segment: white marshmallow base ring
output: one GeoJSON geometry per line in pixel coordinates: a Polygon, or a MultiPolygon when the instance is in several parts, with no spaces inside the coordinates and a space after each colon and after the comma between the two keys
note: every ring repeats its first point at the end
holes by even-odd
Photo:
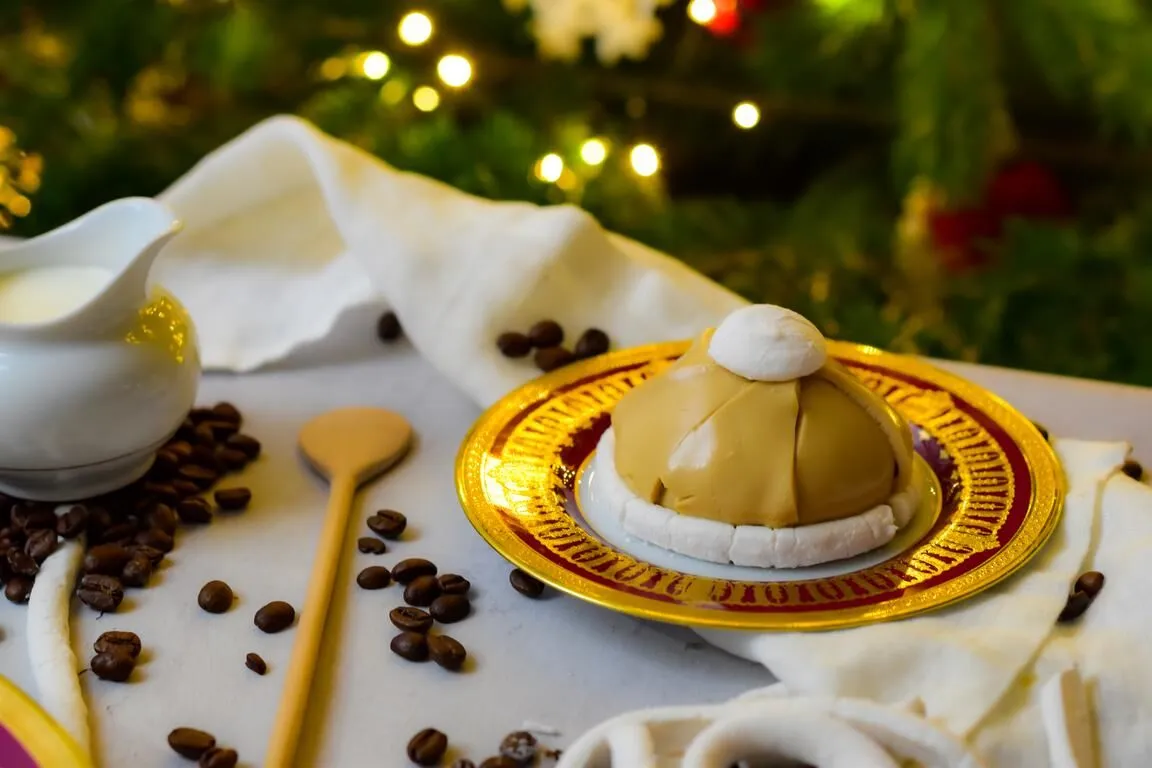
{"type": "Polygon", "coordinates": [[[628,488],[616,470],[614,432],[610,427],[601,438],[592,461],[592,483],[596,492],[619,520],[627,533],[660,547],[691,557],[712,562],[764,568],[800,568],[854,557],[883,546],[891,541],[898,530],[909,522],[916,510],[918,495],[913,486],[895,495],[887,503],[848,518],[803,526],[775,529],[764,526],[731,524],[683,515],[637,496],[628,488]]]}
{"type": "Polygon", "coordinates": [[[773,382],[789,381],[811,374],[823,366],[827,358],[826,341],[818,329],[804,317],[790,310],[773,305],[762,304],[747,306],[733,311],[716,328],[709,344],[708,355],[719,365],[735,374],[754,381],[773,382]]]}
{"type": "Polygon", "coordinates": [[[27,642],[30,664],[37,690],[39,704],[73,739],[85,755],[91,755],[88,713],[80,685],[78,664],[70,642],[70,607],[73,590],[84,552],[83,537],[62,542],[58,549],[44,561],[36,578],[27,607],[27,642]]]}
{"type": "Polygon", "coordinates": [[[789,697],[778,684],[757,695],[747,695],[726,704],[657,708],[627,713],[595,727],[564,751],[557,768],[672,768],[728,768],[743,761],[757,765],[769,760],[792,760],[827,768],[899,768],[910,760],[925,768],[982,768],[985,764],[968,745],[911,709],[901,709],[859,699],[820,697],[789,697]]]}

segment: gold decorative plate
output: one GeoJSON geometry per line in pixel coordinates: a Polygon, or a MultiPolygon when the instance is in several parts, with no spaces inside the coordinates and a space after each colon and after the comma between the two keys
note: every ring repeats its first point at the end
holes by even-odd
{"type": "Polygon", "coordinates": [[[916,450],[939,484],[939,512],[928,532],[882,562],[842,573],[809,578],[794,571],[775,580],[769,569],[756,581],[706,577],[644,562],[606,543],[586,525],[577,494],[579,476],[609,423],[612,406],[628,391],[665,369],[689,347],[686,341],[615,352],[563,368],[518,389],[487,410],[466,438],[457,460],[457,490],[465,511],[478,532],[507,560],[558,589],[607,608],[645,618],[696,626],[783,631],[836,629],[911,616],[968,598],[1010,576],[1041,548],[1057,524],[1063,499],[1063,478],[1054,452],[1030,421],[1006,403],[975,384],[914,359],[863,346],[831,341],[830,353],[909,420],[916,450]]]}
{"type": "Polygon", "coordinates": [[[91,768],[92,764],[76,743],[56,722],[25,694],[5,678],[0,677],[0,766],[7,768],[91,768]]]}

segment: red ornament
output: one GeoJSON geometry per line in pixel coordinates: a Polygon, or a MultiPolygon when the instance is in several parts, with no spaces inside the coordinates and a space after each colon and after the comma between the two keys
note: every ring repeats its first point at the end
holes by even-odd
{"type": "Polygon", "coordinates": [[[728,36],[737,32],[740,26],[740,11],[737,0],[714,0],[716,12],[712,20],[705,25],[714,34],[721,36],[728,36]]]}

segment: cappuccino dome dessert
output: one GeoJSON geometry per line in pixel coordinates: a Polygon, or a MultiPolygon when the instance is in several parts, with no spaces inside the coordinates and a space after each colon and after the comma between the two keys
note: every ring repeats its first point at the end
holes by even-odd
{"type": "Polygon", "coordinates": [[[612,425],[601,438],[593,463],[592,486],[628,533],[657,546],[702,560],[768,568],[795,568],[853,557],[887,544],[913,516],[918,495],[913,483],[913,453],[910,427],[894,409],[827,354],[825,339],[809,321],[792,311],[772,305],[753,305],[737,310],[695,340],[687,352],[661,374],[626,394],[613,409],[612,425]]]}

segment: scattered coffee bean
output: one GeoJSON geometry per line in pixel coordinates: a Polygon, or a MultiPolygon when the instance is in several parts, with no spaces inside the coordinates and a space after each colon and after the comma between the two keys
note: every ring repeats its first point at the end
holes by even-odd
{"type": "Polygon", "coordinates": [[[1142,480],[1144,471],[1141,464],[1135,460],[1127,459],[1122,466],[1122,472],[1129,477],[1138,481],[1142,480]]]}
{"type": "Polygon", "coordinates": [[[56,530],[59,535],[66,539],[73,539],[86,529],[88,520],[88,509],[81,505],[74,505],[57,519],[56,530]]]}
{"type": "Polygon", "coordinates": [[[370,537],[362,537],[358,539],[357,546],[360,553],[377,555],[384,554],[387,550],[385,543],[378,538],[370,537]]]}
{"type": "Polygon", "coordinates": [[[1073,588],[1073,592],[1080,591],[1087,593],[1090,597],[1095,598],[1103,588],[1105,584],[1105,575],[1097,571],[1089,571],[1079,576],[1073,588]]]}
{"type": "Polygon", "coordinates": [[[391,580],[390,572],[384,566],[369,566],[362,570],[356,577],[357,584],[362,588],[366,590],[376,590],[384,588],[388,586],[391,580]]]}
{"type": "Polygon", "coordinates": [[[554,347],[562,343],[564,336],[563,328],[556,322],[551,320],[543,320],[534,324],[529,330],[527,334],[533,345],[538,348],[554,347]]]}
{"type": "Polygon", "coordinates": [[[446,594],[467,594],[470,589],[470,582],[465,578],[457,574],[447,573],[439,576],[438,579],[442,592],[446,594]]]}
{"type": "Polygon", "coordinates": [[[534,577],[527,573],[517,568],[512,571],[509,576],[509,580],[513,588],[521,594],[531,598],[538,598],[543,594],[544,588],[544,584],[534,577]]]}
{"type": "Polygon", "coordinates": [[[409,558],[396,563],[392,569],[392,578],[400,584],[408,584],[420,576],[434,576],[437,572],[437,566],[426,559],[418,558],[409,558]]]}
{"type": "Polygon", "coordinates": [[[14,506],[11,511],[10,516],[11,521],[14,526],[27,532],[44,529],[55,529],[57,521],[53,508],[34,503],[22,503],[14,506]]]}
{"type": "Polygon", "coordinates": [[[188,459],[191,455],[192,447],[187,441],[180,440],[169,443],[164,449],[172,453],[182,460],[188,459]]]}
{"type": "Polygon", "coordinates": [[[146,516],[146,520],[149,526],[170,536],[174,535],[178,527],[179,520],[176,514],[170,506],[161,503],[154,506],[146,516]]]}
{"type": "Polygon", "coordinates": [[[180,457],[174,452],[165,448],[158,451],[156,455],[152,466],[149,471],[149,475],[153,477],[164,478],[169,478],[175,474],[181,462],[180,457]]]}
{"type": "Polygon", "coordinates": [[[472,610],[467,596],[456,594],[438,596],[431,604],[429,611],[434,619],[442,623],[455,623],[467,617],[472,610]]]}
{"type": "Polygon", "coordinates": [[[166,483],[159,483],[151,482],[145,484],[143,488],[144,493],[154,497],[159,500],[165,502],[173,502],[179,499],[179,494],[173,485],[166,483]]]}
{"type": "Polygon", "coordinates": [[[399,656],[409,661],[420,662],[426,661],[429,653],[427,639],[424,634],[413,632],[403,632],[393,638],[390,644],[390,649],[399,656]]]}
{"type": "Polygon", "coordinates": [[[242,423],[242,415],[238,408],[229,402],[220,402],[212,407],[211,412],[215,420],[238,425],[242,423]]]}
{"type": "Polygon", "coordinates": [[[549,372],[560,368],[572,362],[576,359],[574,355],[565,348],[556,346],[557,347],[547,347],[537,350],[534,356],[534,362],[539,369],[544,372],[549,372]]]}
{"type": "Polygon", "coordinates": [[[212,519],[212,513],[210,504],[202,498],[198,497],[193,497],[182,500],[177,504],[176,512],[182,522],[190,524],[202,524],[209,523],[212,519]]]}
{"type": "Polygon", "coordinates": [[[121,575],[121,580],[125,586],[136,587],[144,587],[151,577],[153,570],[153,565],[150,559],[138,553],[133,555],[132,559],[126,564],[121,575]]]}
{"type": "Polygon", "coordinates": [[[440,666],[450,671],[458,671],[463,665],[467,656],[466,648],[455,639],[445,635],[429,636],[427,641],[431,659],[440,666]]]}
{"type": "Polygon", "coordinates": [[[205,584],[198,593],[198,605],[206,612],[217,614],[223,613],[230,609],[234,600],[234,592],[228,584],[219,580],[214,580],[205,584]]]}
{"type": "Polygon", "coordinates": [[[1057,619],[1058,623],[1069,623],[1081,617],[1085,612],[1091,603],[1093,598],[1087,592],[1081,591],[1076,591],[1069,595],[1065,606],[1062,610],[1057,619]]]}
{"type": "Polygon", "coordinates": [[[203,753],[198,760],[198,768],[235,768],[239,760],[237,751],[233,749],[229,748],[212,747],[203,753]]]}
{"type": "Polygon", "coordinates": [[[537,754],[537,738],[527,731],[518,731],[509,734],[502,740],[499,749],[501,755],[515,761],[517,765],[524,766],[530,764],[537,754]]]}
{"type": "Polygon", "coordinates": [[[7,556],[7,560],[8,568],[13,574],[22,576],[33,577],[39,572],[39,566],[33,558],[20,549],[13,548],[8,551],[7,556]]]}
{"type": "Polygon", "coordinates": [[[173,487],[179,492],[182,498],[193,497],[200,493],[200,488],[195,484],[185,480],[175,480],[173,483],[173,487]]]}
{"type": "Polygon", "coordinates": [[[124,546],[131,541],[135,534],[137,529],[135,524],[130,522],[121,522],[107,528],[99,538],[100,543],[105,544],[112,544],[124,546]]]}
{"type": "Polygon", "coordinates": [[[606,353],[610,345],[608,336],[601,330],[594,328],[590,328],[581,335],[574,347],[574,355],[582,360],[606,353]]]}
{"type": "Polygon", "coordinates": [[[10,577],[5,584],[4,595],[9,601],[18,604],[27,602],[30,596],[34,582],[31,578],[18,575],[10,577]]]}
{"type": "Polygon", "coordinates": [[[266,633],[277,633],[290,627],[295,620],[295,609],[285,601],[273,601],[260,608],[255,615],[254,622],[259,629],[266,633]]]}
{"type": "Polygon", "coordinates": [[[82,569],[85,574],[118,575],[133,555],[127,548],[119,544],[102,544],[93,547],[86,553],[82,569]]]}
{"type": "Polygon", "coordinates": [[[173,729],[168,736],[169,746],[180,755],[191,760],[196,760],[208,750],[216,746],[216,740],[212,735],[200,730],[184,727],[173,729]]]}
{"type": "Polygon", "coordinates": [[[194,446],[213,446],[216,440],[216,436],[211,424],[204,422],[196,426],[193,430],[191,437],[194,446]]]}
{"type": "Polygon", "coordinates": [[[386,539],[398,539],[406,528],[407,524],[406,516],[396,510],[379,510],[367,519],[367,527],[378,535],[386,539]]]}
{"type": "Polygon", "coordinates": [[[178,474],[181,478],[191,483],[201,490],[208,489],[218,478],[218,473],[209,468],[193,464],[189,464],[181,467],[178,474]]]}
{"type": "Polygon", "coordinates": [[[106,653],[119,653],[126,654],[134,658],[138,657],[142,649],[142,644],[139,636],[132,632],[126,631],[109,631],[101,634],[93,645],[93,649],[97,654],[106,653]]]}
{"type": "Polygon", "coordinates": [[[238,432],[238,424],[232,422],[220,420],[215,420],[204,423],[201,427],[206,427],[210,429],[215,442],[219,443],[223,442],[229,437],[238,432]]]}
{"type": "Polygon", "coordinates": [[[115,682],[125,682],[130,676],[136,665],[135,657],[121,652],[114,653],[97,653],[91,660],[89,666],[93,673],[100,679],[115,682]]]}
{"type": "Polygon", "coordinates": [[[412,737],[407,746],[407,757],[414,763],[421,766],[434,766],[439,764],[447,749],[448,743],[447,737],[437,729],[429,728],[422,730],[412,737]]]}
{"type": "Polygon", "coordinates": [[[255,653],[247,653],[245,660],[245,666],[252,671],[261,676],[265,674],[267,670],[267,664],[262,658],[262,657],[255,653]]]}
{"type": "Polygon", "coordinates": [[[145,545],[134,544],[130,548],[134,555],[138,554],[147,558],[152,564],[154,569],[163,559],[166,554],[162,551],[153,547],[145,545]]]}
{"type": "Polygon", "coordinates": [[[533,345],[530,339],[524,334],[516,332],[506,332],[501,334],[497,337],[496,344],[499,350],[505,357],[512,358],[520,358],[526,356],[531,350],[533,345]]]}
{"type": "Polygon", "coordinates": [[[406,587],[404,593],[404,601],[410,605],[424,607],[431,605],[441,593],[439,582],[434,576],[420,576],[410,582],[406,587]]]}
{"type": "Polygon", "coordinates": [[[480,768],[523,768],[513,760],[504,756],[494,756],[486,759],[480,764],[480,768]]]}
{"type": "Polygon", "coordinates": [[[406,606],[402,606],[390,610],[389,617],[392,624],[404,632],[427,633],[433,625],[434,621],[430,614],[420,609],[406,606]]]}
{"type": "Polygon", "coordinates": [[[158,527],[146,529],[137,533],[133,539],[134,543],[143,546],[149,547],[158,551],[162,554],[173,551],[174,543],[174,539],[171,534],[158,527]]]}
{"type": "Polygon", "coordinates": [[[221,509],[231,511],[243,510],[247,507],[251,499],[251,491],[247,488],[240,487],[221,490],[214,492],[214,498],[216,503],[221,509]]]}
{"type": "Polygon", "coordinates": [[[81,601],[93,609],[102,613],[113,612],[118,608],[123,599],[123,590],[121,582],[113,576],[90,574],[82,577],[76,593],[81,601]]]}
{"type": "Polygon", "coordinates": [[[42,564],[44,560],[57,549],[57,535],[55,529],[36,529],[29,534],[25,544],[25,551],[37,564],[42,564]]]}
{"type": "Polygon", "coordinates": [[[402,332],[400,323],[396,314],[390,310],[381,315],[377,322],[376,331],[378,339],[384,342],[392,342],[399,338],[402,332]]]}
{"type": "Polygon", "coordinates": [[[476,764],[472,761],[465,758],[461,758],[455,761],[454,761],[451,768],[477,768],[476,764]]]}
{"type": "Polygon", "coordinates": [[[217,458],[222,466],[229,471],[238,471],[244,468],[248,464],[249,460],[247,455],[240,451],[235,449],[226,448],[221,450],[217,453],[217,458]]]}
{"type": "Polygon", "coordinates": [[[261,445],[257,439],[245,434],[237,434],[228,438],[225,442],[226,447],[243,452],[250,461],[258,457],[261,451],[261,445]]]}
{"type": "MultiPolygon", "coordinates": [[[[219,467],[215,445],[211,443],[203,443],[205,444],[194,445],[188,460],[189,464],[198,466],[213,471],[218,471],[219,467]]],[[[192,482],[198,482],[193,479],[192,482]]]]}

